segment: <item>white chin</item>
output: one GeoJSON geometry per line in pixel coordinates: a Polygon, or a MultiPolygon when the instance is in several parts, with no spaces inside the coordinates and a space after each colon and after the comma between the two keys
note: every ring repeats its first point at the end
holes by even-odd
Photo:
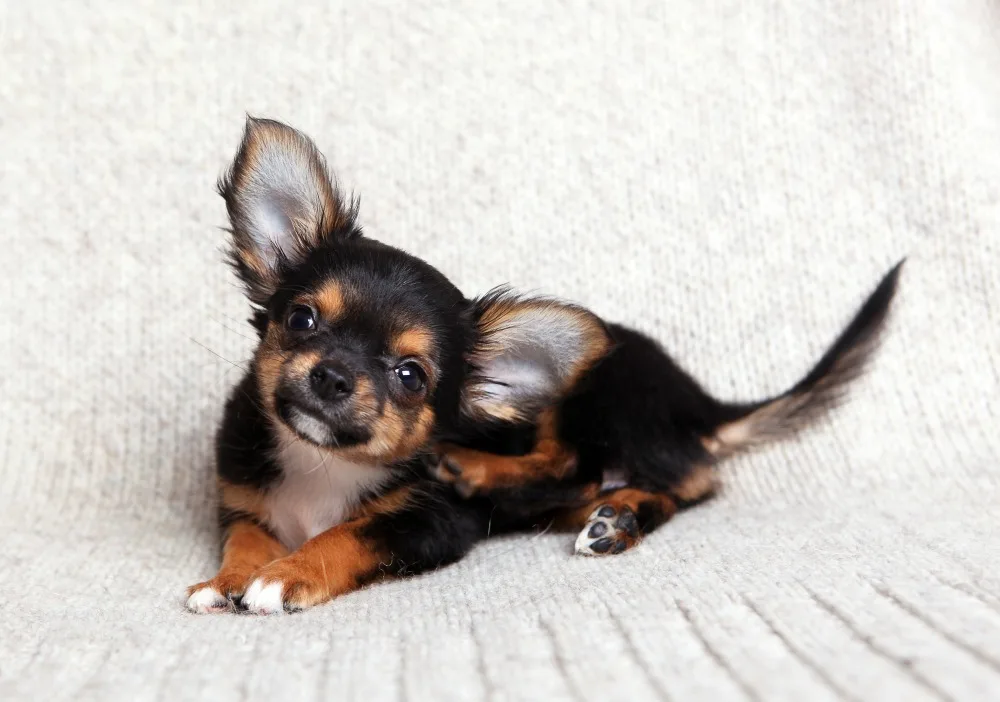
{"type": "Polygon", "coordinates": [[[322,422],[297,410],[293,410],[291,414],[289,423],[298,433],[315,443],[321,445],[326,445],[330,442],[331,434],[329,428],[322,422]]]}

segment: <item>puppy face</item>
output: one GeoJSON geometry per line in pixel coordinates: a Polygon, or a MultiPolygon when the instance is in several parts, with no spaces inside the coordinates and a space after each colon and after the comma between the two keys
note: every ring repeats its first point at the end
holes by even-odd
{"type": "Polygon", "coordinates": [[[427,443],[438,418],[456,407],[471,326],[469,305],[460,292],[437,270],[417,258],[362,236],[354,221],[354,211],[338,195],[313,144],[298,132],[275,122],[251,119],[233,167],[219,186],[230,212],[233,238],[232,261],[258,311],[255,320],[262,337],[252,365],[266,413],[300,438],[360,460],[388,463],[409,458],[427,443]]]}
{"type": "Polygon", "coordinates": [[[464,341],[462,320],[454,313],[464,304],[461,294],[430,267],[401,252],[360,237],[320,248],[307,258],[305,264],[288,275],[268,304],[267,326],[255,359],[260,393],[276,417],[304,439],[373,460],[390,461],[409,457],[424,445],[436,421],[435,401],[448,397],[450,379],[461,372],[461,358],[464,341]]]}

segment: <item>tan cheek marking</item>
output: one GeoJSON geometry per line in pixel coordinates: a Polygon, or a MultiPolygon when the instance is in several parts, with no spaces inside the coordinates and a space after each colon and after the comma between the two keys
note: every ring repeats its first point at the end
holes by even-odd
{"type": "Polygon", "coordinates": [[[322,358],[321,353],[314,351],[307,351],[295,354],[287,363],[285,373],[288,378],[305,378],[322,358]]]}
{"type": "Polygon", "coordinates": [[[354,410],[360,420],[364,422],[373,422],[377,421],[378,415],[378,404],[373,385],[371,381],[367,376],[362,375],[357,377],[355,381],[354,398],[354,410]]]}
{"type": "Polygon", "coordinates": [[[362,445],[343,450],[341,454],[350,459],[361,461],[381,461],[388,448],[387,438],[384,434],[383,425],[386,419],[379,411],[378,403],[371,380],[366,376],[362,375],[356,379],[353,400],[353,412],[357,420],[369,428],[372,433],[372,438],[362,445]]]}
{"type": "Polygon", "coordinates": [[[275,323],[271,323],[263,341],[258,348],[255,359],[258,386],[265,409],[273,409],[275,392],[283,375],[296,379],[304,378],[322,357],[319,353],[314,351],[300,352],[287,359],[280,349],[279,339],[282,333],[275,323]]]}
{"type": "Polygon", "coordinates": [[[266,342],[259,347],[256,357],[256,372],[258,388],[266,408],[273,407],[273,396],[279,382],[283,360],[279,353],[266,342]]]}
{"type": "Polygon", "coordinates": [[[412,356],[427,357],[431,356],[434,346],[434,338],[430,330],[423,328],[410,328],[394,336],[391,344],[391,348],[395,355],[401,357],[412,356]]]}
{"type": "Polygon", "coordinates": [[[403,436],[395,448],[393,459],[399,460],[411,457],[419,451],[427,442],[434,424],[435,414],[432,407],[424,404],[408,433],[404,432],[403,436]]]}
{"type": "Polygon", "coordinates": [[[345,311],[345,297],[343,287],[335,280],[331,280],[324,283],[316,293],[314,297],[315,303],[322,317],[329,321],[334,321],[342,317],[345,311]]]}
{"type": "Polygon", "coordinates": [[[411,426],[407,415],[402,415],[394,405],[388,402],[382,415],[372,424],[373,436],[366,444],[349,452],[356,456],[384,463],[408,459],[416,454],[426,443],[433,427],[435,415],[431,406],[422,406],[411,426]]]}
{"type": "Polygon", "coordinates": [[[280,382],[283,375],[290,378],[299,379],[306,377],[310,371],[321,359],[321,355],[316,351],[301,352],[288,359],[282,354],[277,343],[278,333],[272,324],[264,343],[259,347],[256,358],[258,386],[265,406],[269,408],[273,406],[273,396],[280,382]]]}
{"type": "Polygon", "coordinates": [[[379,456],[388,459],[394,452],[393,450],[402,437],[403,429],[403,420],[393,403],[387,402],[382,416],[377,422],[373,438],[370,443],[372,450],[379,456]]]}

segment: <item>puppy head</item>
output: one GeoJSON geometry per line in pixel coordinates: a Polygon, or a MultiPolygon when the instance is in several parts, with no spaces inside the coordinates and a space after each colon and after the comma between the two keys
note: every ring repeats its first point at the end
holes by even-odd
{"type": "Polygon", "coordinates": [[[233,165],[220,184],[231,221],[231,261],[256,309],[255,323],[262,337],[252,366],[266,413],[301,438],[358,460],[388,462],[410,458],[428,441],[438,416],[458,407],[465,352],[470,344],[470,308],[461,293],[433,267],[401,251],[363,237],[355,222],[356,206],[341,198],[314,143],[294,129],[273,121],[250,119],[233,165]]]}

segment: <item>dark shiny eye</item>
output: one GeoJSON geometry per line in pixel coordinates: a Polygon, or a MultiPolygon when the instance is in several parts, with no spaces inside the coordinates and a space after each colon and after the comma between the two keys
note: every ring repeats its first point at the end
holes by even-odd
{"type": "Polygon", "coordinates": [[[310,308],[303,306],[292,308],[286,319],[286,325],[290,330],[299,332],[308,331],[314,329],[316,325],[315,318],[313,312],[310,308]]]}
{"type": "Polygon", "coordinates": [[[426,376],[420,365],[412,361],[408,361],[396,367],[395,372],[404,388],[411,392],[417,392],[424,388],[426,381],[426,376]]]}

